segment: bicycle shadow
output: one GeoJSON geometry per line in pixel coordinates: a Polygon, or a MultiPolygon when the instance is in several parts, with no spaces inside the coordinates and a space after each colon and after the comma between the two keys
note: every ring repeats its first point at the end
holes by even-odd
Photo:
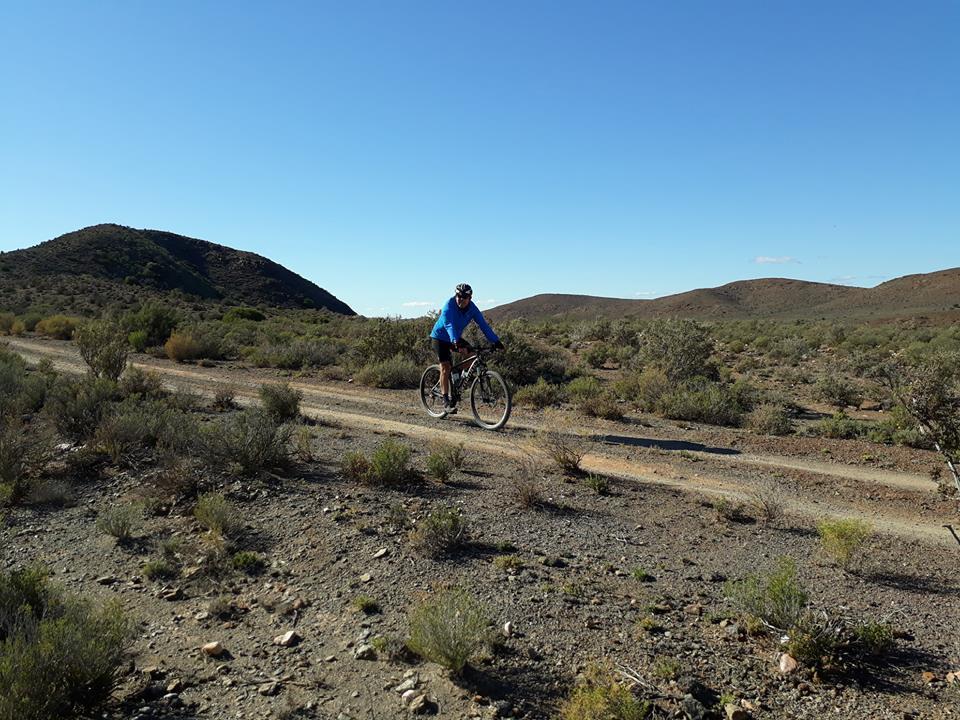
{"type": "Polygon", "coordinates": [[[713,447],[701,443],[679,440],[658,439],[606,434],[593,435],[590,439],[599,443],[660,450],[672,452],[697,452],[728,456],[742,454],[739,450],[733,448],[713,447]]]}

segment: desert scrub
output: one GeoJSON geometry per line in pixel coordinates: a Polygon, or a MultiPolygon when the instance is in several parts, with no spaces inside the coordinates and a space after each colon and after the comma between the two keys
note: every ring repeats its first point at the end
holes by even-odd
{"type": "Polygon", "coordinates": [[[735,387],[701,379],[695,379],[678,386],[664,394],[658,402],[658,411],[664,416],[671,419],[692,421],[724,426],[740,426],[745,409],[735,387]]]}
{"type": "Polygon", "coordinates": [[[853,635],[860,649],[868,655],[878,657],[889,653],[894,645],[894,630],[889,624],[882,622],[864,621],[853,627],[853,635]]]}
{"type": "Polygon", "coordinates": [[[128,342],[121,328],[116,324],[105,321],[91,321],[78,328],[74,335],[81,356],[95,377],[117,381],[123,373],[126,366],[128,351],[128,342]]]}
{"type": "Polygon", "coordinates": [[[35,324],[34,331],[38,334],[61,340],[71,340],[80,322],[77,318],[60,315],[55,315],[43,319],[35,324]]]}
{"type": "Polygon", "coordinates": [[[215,391],[212,403],[213,409],[221,412],[236,408],[236,388],[231,385],[220,385],[215,391]]]}
{"type": "Polygon", "coordinates": [[[861,400],[861,394],[857,387],[849,380],[838,373],[834,372],[820,377],[814,385],[814,394],[817,399],[838,408],[858,405],[861,400]]]}
{"type": "Polygon", "coordinates": [[[143,565],[142,570],[144,576],[151,580],[164,579],[174,579],[178,574],[178,569],[173,563],[161,557],[148,561],[143,565]]]}
{"type": "Polygon", "coordinates": [[[674,384],[661,369],[654,367],[648,367],[639,372],[633,372],[614,384],[614,390],[619,397],[634,404],[641,410],[648,412],[655,411],[662,397],[673,388],[674,384]]]}
{"type": "Polygon", "coordinates": [[[815,423],[810,428],[810,432],[816,436],[835,439],[851,439],[863,436],[868,432],[868,424],[849,417],[845,412],[839,411],[829,418],[826,418],[815,423]]]}
{"type": "Polygon", "coordinates": [[[666,681],[674,680],[678,678],[682,670],[682,665],[676,657],[664,656],[656,659],[651,667],[652,674],[656,677],[666,681]]]}
{"type": "Polygon", "coordinates": [[[643,568],[637,567],[632,570],[631,575],[636,581],[646,583],[653,582],[656,580],[655,576],[648,572],[643,568]]]}
{"type": "Polygon", "coordinates": [[[366,482],[370,473],[370,461],[361,451],[350,451],[341,459],[341,473],[346,478],[358,482],[366,482]]]}
{"type": "Polygon", "coordinates": [[[441,456],[447,459],[454,470],[461,470],[465,467],[466,461],[466,455],[464,443],[454,443],[439,439],[435,439],[430,442],[429,447],[431,454],[441,456]]]}
{"type": "Polygon", "coordinates": [[[610,390],[605,390],[599,394],[594,396],[582,397],[577,403],[578,409],[587,416],[600,418],[610,420],[620,420],[623,416],[623,411],[619,404],[615,395],[610,390]]]}
{"type": "Polygon", "coordinates": [[[803,665],[816,668],[835,657],[838,653],[843,640],[844,626],[838,621],[832,620],[824,613],[808,611],[802,613],[795,624],[787,632],[786,651],[803,665]]]}
{"type": "Polygon", "coordinates": [[[119,681],[124,652],[131,636],[129,623],[115,603],[98,607],[49,583],[44,573],[36,568],[0,573],[0,718],[22,720],[52,720],[90,714],[110,696],[119,681]]]}
{"type": "Polygon", "coordinates": [[[793,432],[793,422],[783,405],[772,403],[764,403],[757,407],[748,414],[746,421],[747,426],[756,433],[779,436],[788,435],[793,432]]]}
{"type": "Polygon", "coordinates": [[[284,383],[279,384],[270,384],[261,386],[259,393],[261,404],[264,410],[278,422],[288,422],[300,417],[300,403],[303,396],[302,392],[284,383]]]}
{"type": "Polygon", "coordinates": [[[695,377],[716,377],[716,369],[711,360],[714,344],[709,328],[695,320],[659,319],[651,322],[644,331],[640,340],[640,347],[635,360],[642,367],[654,366],[660,369],[673,382],[685,381],[695,377]]]}
{"type": "Polygon", "coordinates": [[[178,362],[182,362],[199,359],[203,354],[203,346],[200,340],[191,333],[179,332],[174,332],[169,336],[164,345],[164,352],[169,359],[178,362]]]}
{"type": "Polygon", "coordinates": [[[608,478],[602,475],[594,473],[589,473],[584,479],[584,484],[598,495],[608,495],[610,488],[610,483],[608,478]]]}
{"type": "Polygon", "coordinates": [[[432,453],[427,457],[426,464],[427,475],[438,482],[445,483],[449,481],[452,475],[454,469],[452,463],[446,455],[436,453],[432,453]]]}
{"type": "Polygon", "coordinates": [[[105,415],[110,411],[113,401],[120,397],[117,384],[109,380],[87,377],[80,380],[62,378],[57,381],[51,390],[44,407],[44,412],[52,421],[59,433],[70,440],[83,441],[91,438],[105,415]]]}
{"type": "Polygon", "coordinates": [[[161,376],[156,372],[139,368],[131,365],[124,372],[120,379],[118,388],[120,395],[126,398],[133,396],[143,398],[160,399],[167,394],[164,389],[161,376]]]}
{"type": "Polygon", "coordinates": [[[255,552],[249,551],[239,551],[232,556],[231,563],[234,569],[249,575],[257,575],[264,571],[266,567],[266,562],[262,556],[255,552]]]}
{"type": "Polygon", "coordinates": [[[821,521],[817,526],[822,549],[840,568],[851,569],[857,552],[870,537],[874,533],[870,523],[856,519],[834,519],[821,521]]]}
{"type": "Polygon", "coordinates": [[[582,681],[574,689],[570,697],[560,707],[560,720],[643,720],[648,717],[651,711],[650,704],[635,697],[629,689],[618,683],[610,671],[594,666],[587,670],[582,681]]]}
{"type": "Polygon", "coordinates": [[[42,470],[51,456],[52,443],[47,434],[18,420],[5,421],[0,417],[0,506],[16,503],[28,497],[42,470]]]}
{"type": "Polygon", "coordinates": [[[389,437],[375,449],[370,458],[370,469],[365,479],[369,484],[388,485],[400,484],[410,479],[412,474],[409,465],[412,450],[408,446],[389,437]]]}
{"type": "Polygon", "coordinates": [[[807,593],[797,578],[796,562],[791,558],[783,557],[773,571],[766,574],[753,574],[740,581],[729,581],[725,587],[725,594],[731,598],[740,615],[749,621],[764,623],[781,632],[787,632],[797,624],[803,615],[809,599],[807,593]]]}
{"type": "Polygon", "coordinates": [[[420,378],[420,368],[402,355],[364,365],[356,374],[355,378],[357,382],[367,386],[392,389],[413,388],[418,386],[420,378]]]}
{"type": "Polygon", "coordinates": [[[142,517],[142,507],[135,505],[118,505],[107,508],[98,514],[95,527],[100,531],[115,538],[120,543],[129,542],[139,528],[142,517]]]}
{"type": "Polygon", "coordinates": [[[244,475],[254,476],[266,470],[281,469],[287,466],[290,460],[290,441],[293,428],[287,424],[281,424],[260,408],[251,408],[225,417],[206,429],[203,437],[208,461],[235,467],[244,475]]]}
{"type": "Polygon", "coordinates": [[[442,557],[451,554],[467,542],[469,535],[468,524],[466,520],[456,508],[449,506],[441,506],[431,511],[429,515],[418,523],[410,535],[411,542],[421,553],[434,557],[442,557]]]}
{"type": "Polygon", "coordinates": [[[430,597],[413,607],[409,613],[410,637],[408,645],[412,651],[429,661],[437,663],[450,670],[453,675],[459,676],[486,641],[488,621],[484,607],[464,588],[453,587],[440,590],[430,597]]]}
{"type": "Polygon", "coordinates": [[[586,452],[585,444],[583,438],[572,427],[568,433],[568,427],[563,423],[551,423],[543,426],[537,433],[537,446],[543,454],[563,472],[569,474],[577,474],[580,470],[580,464],[586,452]]]}
{"type": "Polygon", "coordinates": [[[548,382],[541,376],[536,383],[519,388],[513,396],[514,401],[520,406],[525,406],[540,409],[551,406],[557,406],[564,401],[566,394],[562,387],[548,382]]]}
{"type": "Polygon", "coordinates": [[[541,504],[543,500],[543,474],[537,461],[533,457],[527,456],[520,461],[514,481],[511,487],[514,501],[521,508],[529,509],[541,504]]]}
{"type": "Polygon", "coordinates": [[[378,602],[370,596],[365,595],[361,595],[354,598],[352,605],[357,611],[367,615],[377,614],[381,612],[381,608],[378,602]]]}
{"type": "Polygon", "coordinates": [[[515,572],[523,567],[523,560],[517,555],[500,555],[494,558],[493,563],[495,568],[508,572],[515,572]]]}
{"type": "Polygon", "coordinates": [[[221,537],[234,539],[238,537],[243,526],[241,517],[235,506],[220,493],[213,492],[202,495],[198,500],[194,509],[194,515],[199,522],[212,533],[221,537]]]}

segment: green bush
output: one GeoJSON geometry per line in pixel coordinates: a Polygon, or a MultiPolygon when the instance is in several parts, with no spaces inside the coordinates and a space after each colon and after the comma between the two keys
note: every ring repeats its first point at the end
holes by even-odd
{"type": "Polygon", "coordinates": [[[886,654],[894,647],[894,630],[889,624],[880,622],[866,621],[854,626],[853,633],[858,645],[866,655],[881,656],[886,654]]]}
{"type": "Polygon", "coordinates": [[[255,575],[261,573],[266,567],[266,562],[263,557],[256,553],[251,551],[241,551],[234,554],[231,559],[231,563],[236,570],[243,572],[249,575],[255,575]]]}
{"type": "Polygon", "coordinates": [[[91,321],[78,328],[74,335],[81,356],[95,377],[118,381],[126,366],[128,351],[128,344],[119,326],[105,321],[91,321]]]}
{"type": "Polygon", "coordinates": [[[934,446],[930,436],[921,432],[919,424],[916,419],[912,417],[903,405],[895,405],[891,411],[889,416],[873,425],[867,432],[867,438],[872,442],[884,444],[895,444],[922,449],[933,450],[934,446]]]}
{"type": "Polygon", "coordinates": [[[402,483],[410,479],[411,474],[409,466],[411,448],[388,437],[377,447],[370,457],[370,470],[366,480],[373,484],[389,485],[402,483]]]}
{"type": "Polygon", "coordinates": [[[458,677],[485,642],[488,622],[484,607],[463,588],[454,587],[440,591],[412,608],[409,615],[410,629],[409,648],[426,660],[438,663],[449,670],[458,677]]]}
{"type": "Polygon", "coordinates": [[[279,422],[291,421],[300,417],[300,403],[304,394],[299,390],[292,388],[287,383],[264,385],[260,387],[259,394],[262,406],[266,412],[279,422]]]}
{"type": "Polygon", "coordinates": [[[0,313],[0,335],[5,335],[12,334],[12,330],[13,326],[16,321],[16,317],[11,313],[0,313]]]}
{"type": "Polygon", "coordinates": [[[79,325],[79,319],[62,315],[55,315],[39,321],[34,328],[36,333],[57,339],[65,340],[69,340],[73,338],[74,333],[79,325]]]}
{"type": "Polygon", "coordinates": [[[291,425],[281,424],[261,409],[253,408],[230,415],[208,426],[203,435],[203,442],[208,460],[216,464],[235,468],[247,476],[253,476],[265,470],[282,469],[289,465],[290,459],[289,445],[292,435],[291,425]]]}
{"type": "Polygon", "coordinates": [[[608,478],[602,475],[591,473],[586,476],[584,480],[585,485],[599,495],[605,495],[609,493],[610,483],[608,478]]]}
{"type": "Polygon", "coordinates": [[[119,383],[120,394],[125,397],[135,396],[158,399],[166,395],[161,376],[156,372],[139,368],[131,365],[123,374],[119,383]]]}
{"type": "Polygon", "coordinates": [[[52,420],[57,430],[66,438],[76,441],[83,441],[89,439],[94,435],[102,420],[111,410],[113,401],[117,399],[119,394],[117,384],[107,379],[87,377],[80,380],[61,378],[52,388],[45,405],[44,410],[52,420]]]}
{"type": "Polygon", "coordinates": [[[755,408],[747,417],[747,426],[756,432],[762,434],[781,436],[791,434],[794,428],[793,422],[784,406],[774,403],[764,403],[755,408]]]}
{"type": "Polygon", "coordinates": [[[663,370],[655,367],[648,367],[639,372],[635,372],[626,376],[615,384],[614,388],[619,397],[636,404],[639,409],[648,412],[654,412],[659,405],[661,398],[671,390],[674,386],[663,370]]]}
{"type": "Polygon", "coordinates": [[[22,720],[57,720],[61,718],[95,714],[94,710],[110,697],[120,678],[125,649],[131,635],[131,627],[117,605],[111,604],[99,608],[50,584],[43,573],[35,569],[0,573],[0,718],[22,720]]]}
{"type": "Polygon", "coordinates": [[[795,624],[789,629],[786,651],[800,663],[812,667],[818,667],[835,656],[841,647],[843,629],[842,624],[830,620],[825,614],[808,611],[802,613],[795,624]]]}
{"type": "Polygon", "coordinates": [[[454,468],[448,457],[442,454],[432,453],[427,457],[426,466],[428,476],[441,483],[446,483],[452,475],[454,468]]]}
{"type": "Polygon", "coordinates": [[[603,393],[603,387],[599,379],[591,375],[585,375],[572,379],[566,386],[566,394],[574,401],[580,401],[584,399],[597,397],[603,393]]]}
{"type": "Polygon", "coordinates": [[[28,497],[42,469],[50,457],[52,444],[46,434],[40,432],[15,420],[4,422],[0,418],[0,506],[17,503],[28,497]]]}
{"type": "Polygon", "coordinates": [[[127,342],[132,349],[137,352],[145,352],[148,346],[148,333],[144,330],[138,330],[129,333],[127,336],[127,342]]]}
{"type": "Polygon", "coordinates": [[[462,470],[466,463],[466,455],[464,443],[454,443],[439,439],[435,439],[430,442],[429,447],[431,454],[445,458],[453,469],[458,470],[462,470]]]}
{"type": "Polygon", "coordinates": [[[340,346],[330,342],[323,342],[306,339],[300,339],[287,342],[276,342],[255,348],[250,354],[248,358],[251,363],[259,367],[270,367],[293,370],[324,367],[336,364],[339,360],[340,346]]]}
{"type": "Polygon", "coordinates": [[[519,388],[513,396],[514,401],[519,405],[541,409],[545,407],[558,405],[564,401],[566,394],[561,386],[549,383],[541,376],[535,384],[529,385],[519,388]]]}
{"type": "Polygon", "coordinates": [[[179,323],[179,314],[172,308],[157,304],[146,304],[134,313],[128,314],[122,319],[121,324],[127,332],[131,345],[140,351],[149,347],[163,346],[179,323]],[[136,335],[136,342],[131,336],[136,335]]]}
{"type": "Polygon", "coordinates": [[[144,563],[142,570],[144,576],[151,580],[166,579],[172,579],[178,576],[178,571],[175,565],[166,559],[162,558],[157,558],[144,563]]]}
{"type": "Polygon", "coordinates": [[[355,378],[357,382],[367,386],[392,389],[411,388],[418,387],[421,373],[420,367],[400,354],[391,358],[374,362],[366,365],[357,372],[355,378]]]}
{"type": "Polygon", "coordinates": [[[359,482],[367,482],[369,477],[371,468],[369,459],[361,452],[357,451],[351,451],[344,456],[341,462],[341,472],[348,479],[359,482]]]}
{"type": "Polygon", "coordinates": [[[627,688],[619,684],[611,673],[601,671],[597,668],[592,668],[587,673],[583,682],[575,687],[570,697],[560,706],[560,720],[643,720],[649,716],[652,708],[649,702],[640,700],[627,688]]]}
{"type": "Polygon", "coordinates": [[[704,325],[694,320],[676,319],[660,319],[652,321],[643,332],[637,359],[643,367],[652,366],[661,369],[672,382],[689,380],[697,377],[714,378],[718,375],[716,369],[710,360],[713,350],[713,341],[710,330],[704,325]]]}
{"type": "Polygon", "coordinates": [[[139,528],[142,515],[140,506],[130,505],[115,505],[105,509],[99,513],[96,522],[96,526],[98,530],[115,538],[118,542],[123,543],[130,541],[139,528]]]}
{"type": "Polygon", "coordinates": [[[95,444],[110,456],[115,464],[134,449],[155,447],[178,454],[194,449],[197,425],[193,418],[159,400],[143,399],[135,395],[114,406],[113,410],[101,420],[94,436],[95,444]]]}
{"type": "Polygon", "coordinates": [[[243,527],[242,518],[236,507],[221,493],[214,492],[202,495],[197,501],[194,511],[194,516],[203,526],[216,535],[221,537],[234,539],[238,537],[243,527]]]}
{"type": "Polygon", "coordinates": [[[244,307],[232,307],[224,314],[222,318],[224,322],[235,322],[243,320],[258,322],[265,320],[266,316],[260,311],[254,308],[244,307]]]}
{"type": "Polygon", "coordinates": [[[592,417],[597,417],[610,420],[620,420],[623,416],[623,411],[616,398],[611,391],[604,390],[599,395],[582,397],[577,404],[579,410],[586,415],[592,417]]]}
{"type": "Polygon", "coordinates": [[[823,550],[842,568],[847,569],[851,567],[856,553],[871,536],[873,531],[869,523],[858,519],[832,519],[819,522],[817,528],[823,550]]]}
{"type": "Polygon", "coordinates": [[[664,394],[660,399],[658,406],[659,412],[669,419],[693,421],[724,426],[740,426],[745,410],[737,393],[732,386],[701,380],[687,382],[664,394]]]}
{"type": "Polygon", "coordinates": [[[868,432],[868,424],[851,418],[841,410],[830,417],[819,421],[810,426],[810,432],[816,436],[837,439],[851,439],[863,436],[868,432]]]}
{"type": "Polygon", "coordinates": [[[425,554],[435,557],[440,557],[451,554],[467,542],[469,532],[467,521],[456,508],[445,506],[434,509],[425,519],[418,523],[411,535],[411,541],[416,548],[425,554]]]}
{"type": "Polygon", "coordinates": [[[820,377],[814,385],[814,394],[816,398],[835,407],[842,408],[849,406],[857,406],[861,400],[861,395],[859,390],[851,381],[837,373],[829,373],[820,377]]]}
{"type": "Polygon", "coordinates": [[[203,356],[203,347],[200,341],[192,334],[186,333],[174,332],[167,340],[164,345],[164,350],[168,358],[177,362],[181,362],[198,359],[203,356]]]}
{"type": "Polygon", "coordinates": [[[797,578],[795,561],[789,557],[782,557],[775,570],[766,574],[753,574],[742,580],[728,582],[725,591],[743,617],[748,620],[759,620],[782,632],[788,632],[801,620],[808,602],[808,595],[797,578]]]}

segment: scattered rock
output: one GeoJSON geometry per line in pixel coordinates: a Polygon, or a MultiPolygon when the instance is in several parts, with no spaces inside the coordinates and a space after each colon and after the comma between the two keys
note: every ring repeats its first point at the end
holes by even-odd
{"type": "Polygon", "coordinates": [[[371,582],[373,576],[369,573],[364,573],[359,578],[362,583],[367,583],[371,582]]]}
{"type": "Polygon", "coordinates": [[[203,621],[208,620],[211,616],[210,612],[205,611],[201,611],[194,615],[194,619],[198,621],[203,621]]]}
{"type": "Polygon", "coordinates": [[[271,682],[264,683],[258,686],[257,691],[260,695],[267,696],[275,696],[279,691],[281,686],[279,682],[275,681],[269,681],[271,682]]]}
{"type": "Polygon", "coordinates": [[[794,672],[798,669],[798,663],[792,656],[787,653],[783,653],[780,657],[779,662],[779,669],[782,674],[790,674],[794,672]]]}
{"type": "Polygon", "coordinates": [[[372,660],[376,659],[376,650],[369,644],[365,643],[357,646],[354,652],[354,658],[362,660],[372,660]]]}
{"type": "Polygon", "coordinates": [[[513,636],[514,632],[514,626],[512,622],[508,621],[509,622],[505,622],[502,628],[502,633],[504,637],[509,638],[513,636]]]}
{"type": "Polygon", "coordinates": [[[96,582],[101,585],[111,585],[116,583],[117,579],[113,576],[106,575],[106,576],[97,577],[96,582]]]}
{"type": "Polygon", "coordinates": [[[410,702],[409,707],[410,711],[414,714],[432,714],[437,712],[437,705],[429,699],[427,695],[423,694],[416,697],[410,702]]]}
{"type": "Polygon", "coordinates": [[[159,593],[159,598],[169,601],[183,600],[184,596],[182,589],[178,587],[170,588],[165,586],[159,593]]]}
{"type": "Polygon", "coordinates": [[[219,641],[205,643],[201,648],[202,652],[206,655],[212,657],[219,657],[226,651],[219,641]]]}
{"type": "Polygon", "coordinates": [[[408,689],[402,693],[401,698],[404,703],[408,704],[419,695],[416,689],[408,689]]]}
{"type": "Polygon", "coordinates": [[[374,552],[373,559],[379,559],[386,556],[389,552],[387,548],[382,548],[374,552]]]}
{"type": "Polygon", "coordinates": [[[399,693],[404,694],[409,691],[416,688],[418,684],[418,679],[415,677],[411,677],[406,679],[394,688],[394,691],[399,693]]]}
{"type": "Polygon", "coordinates": [[[921,675],[922,680],[924,684],[929,684],[937,680],[937,675],[930,671],[924,671],[921,675]]]}
{"type": "Polygon", "coordinates": [[[705,720],[708,715],[707,708],[691,694],[686,694],[683,698],[681,705],[683,711],[686,717],[690,720],[705,720]]]}
{"type": "Polygon", "coordinates": [[[743,708],[732,703],[728,703],[724,705],[724,710],[727,720],[748,720],[749,716],[747,712],[743,708]]]}
{"type": "Polygon", "coordinates": [[[291,630],[281,635],[277,636],[273,639],[273,644],[284,647],[292,647],[297,645],[302,639],[300,635],[295,631],[291,630]]]}
{"type": "Polygon", "coordinates": [[[175,679],[166,686],[166,693],[178,693],[182,691],[184,686],[182,680],[178,679],[175,679]]]}

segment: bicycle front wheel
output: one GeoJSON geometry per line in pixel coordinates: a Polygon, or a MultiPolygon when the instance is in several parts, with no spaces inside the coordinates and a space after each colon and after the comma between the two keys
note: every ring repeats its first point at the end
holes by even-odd
{"type": "Polygon", "coordinates": [[[512,407],[512,400],[509,388],[503,378],[497,372],[488,370],[478,377],[471,386],[470,393],[471,410],[476,424],[482,428],[490,430],[496,430],[502,428],[509,418],[512,407]]]}
{"type": "Polygon", "coordinates": [[[421,404],[430,416],[435,417],[443,417],[447,414],[443,411],[445,405],[443,395],[440,384],[440,365],[432,365],[427,368],[422,375],[419,388],[421,404]]]}

